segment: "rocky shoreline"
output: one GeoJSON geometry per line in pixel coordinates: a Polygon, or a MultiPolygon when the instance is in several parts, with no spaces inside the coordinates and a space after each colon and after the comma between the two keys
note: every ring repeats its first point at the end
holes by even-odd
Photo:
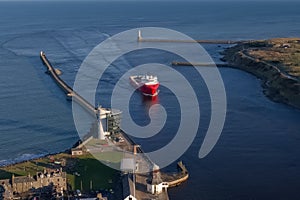
{"type": "MultiPolygon", "coordinates": [[[[300,109],[300,85],[299,76],[292,76],[286,71],[284,67],[279,67],[285,64],[282,62],[278,62],[278,57],[273,58],[277,60],[268,60],[261,56],[256,56],[251,53],[254,52],[262,52],[269,54],[273,51],[277,51],[276,49],[274,50],[274,40],[267,40],[263,41],[254,41],[237,44],[238,45],[228,48],[222,53],[225,56],[221,59],[226,62],[233,67],[237,68],[250,73],[262,80],[262,86],[264,89],[264,94],[268,97],[274,101],[284,103],[300,109]]],[[[284,50],[287,47],[283,47],[277,44],[278,48],[285,53],[284,50]]],[[[292,39],[293,42],[300,41],[300,39],[298,40],[292,39]]],[[[277,54],[280,58],[281,54],[277,54]]],[[[288,38],[286,41],[290,41],[288,38]]]]}

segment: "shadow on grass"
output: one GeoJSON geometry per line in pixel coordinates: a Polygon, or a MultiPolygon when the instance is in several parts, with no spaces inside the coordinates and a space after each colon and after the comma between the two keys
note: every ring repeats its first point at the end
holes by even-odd
{"type": "MultiPolygon", "coordinates": [[[[78,157],[73,165],[67,169],[67,173],[69,174],[68,178],[73,189],[74,190],[78,189],[84,191],[98,191],[112,188],[115,181],[118,179],[119,175],[118,171],[107,166],[102,163],[96,159],[89,157],[78,157]]],[[[74,163],[74,159],[70,159],[73,161],[74,163]]]]}
{"type": "MultiPolygon", "coordinates": [[[[2,169],[0,169],[0,180],[7,179],[11,179],[12,175],[12,173],[2,169]]],[[[1,182],[0,185],[2,184],[1,182]]]]}

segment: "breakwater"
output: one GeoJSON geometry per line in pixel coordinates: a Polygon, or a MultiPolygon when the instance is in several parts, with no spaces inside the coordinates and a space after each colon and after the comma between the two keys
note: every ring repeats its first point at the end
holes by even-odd
{"type": "Polygon", "coordinates": [[[189,174],[188,171],[185,166],[182,162],[183,161],[179,161],[177,164],[179,171],[178,173],[162,173],[162,177],[163,181],[168,183],[168,187],[174,187],[179,185],[184,182],[189,178],[189,174]]]}
{"type": "Polygon", "coordinates": [[[225,40],[180,40],[168,39],[144,38],[140,38],[139,37],[138,42],[156,42],[173,43],[192,43],[209,44],[236,44],[245,42],[247,41],[243,41],[225,40]]]}
{"type": "Polygon", "coordinates": [[[40,53],[40,57],[44,64],[47,68],[47,71],[55,81],[58,86],[64,91],[68,98],[72,98],[74,100],[84,108],[90,113],[95,116],[97,111],[94,106],[92,105],[77,93],[67,84],[61,79],[57,73],[57,72],[47,58],[44,52],[42,50],[40,53]]]}
{"type": "Polygon", "coordinates": [[[138,42],[155,42],[172,43],[192,43],[209,44],[236,44],[248,42],[250,41],[242,40],[238,41],[232,40],[202,40],[184,39],[176,39],[158,38],[146,38],[142,37],[142,33],[140,29],[138,32],[138,39],[137,37],[138,42]]]}
{"type": "Polygon", "coordinates": [[[230,67],[230,65],[225,63],[194,63],[186,62],[174,61],[170,64],[173,66],[188,66],[203,67],[230,67]]]}

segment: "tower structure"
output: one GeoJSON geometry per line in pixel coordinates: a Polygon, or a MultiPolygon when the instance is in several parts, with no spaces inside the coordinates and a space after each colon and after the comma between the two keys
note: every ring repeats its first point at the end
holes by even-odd
{"type": "Polygon", "coordinates": [[[159,165],[158,167],[155,163],[153,166],[153,170],[150,177],[147,181],[147,191],[153,194],[159,194],[163,192],[163,189],[167,189],[168,188],[168,184],[162,181],[160,170],[159,165]]]}
{"type": "Polygon", "coordinates": [[[101,118],[102,115],[106,113],[103,113],[101,106],[98,106],[97,111],[97,115],[96,113],[97,119],[97,126],[98,128],[97,133],[98,139],[103,140],[105,139],[105,134],[104,132],[102,123],[101,118]]]}
{"type": "Polygon", "coordinates": [[[140,29],[138,32],[138,41],[141,41],[142,39],[142,34],[140,29]]]}

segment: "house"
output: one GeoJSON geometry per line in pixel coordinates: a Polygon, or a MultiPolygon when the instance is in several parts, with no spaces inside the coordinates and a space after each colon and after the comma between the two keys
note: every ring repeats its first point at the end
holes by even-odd
{"type": "Polygon", "coordinates": [[[153,168],[152,175],[147,181],[147,191],[152,194],[159,194],[163,192],[163,189],[167,189],[168,187],[168,183],[163,182],[161,177],[160,168],[156,165],[154,164],[153,168]]]}
{"type": "Polygon", "coordinates": [[[83,149],[81,148],[72,148],[71,151],[71,155],[74,156],[83,155],[83,149]]]}
{"type": "Polygon", "coordinates": [[[281,49],[282,48],[286,49],[291,47],[291,45],[287,43],[285,43],[281,45],[281,49]]]}
{"type": "Polygon", "coordinates": [[[63,172],[62,169],[58,169],[54,170],[49,169],[42,172],[38,173],[34,176],[29,175],[27,176],[14,176],[13,174],[11,179],[8,179],[0,180],[0,183],[3,188],[5,188],[6,192],[13,194],[16,193],[21,193],[26,192],[30,190],[33,190],[43,188],[56,189],[57,192],[60,193],[67,189],[66,172],[63,172]]]}

